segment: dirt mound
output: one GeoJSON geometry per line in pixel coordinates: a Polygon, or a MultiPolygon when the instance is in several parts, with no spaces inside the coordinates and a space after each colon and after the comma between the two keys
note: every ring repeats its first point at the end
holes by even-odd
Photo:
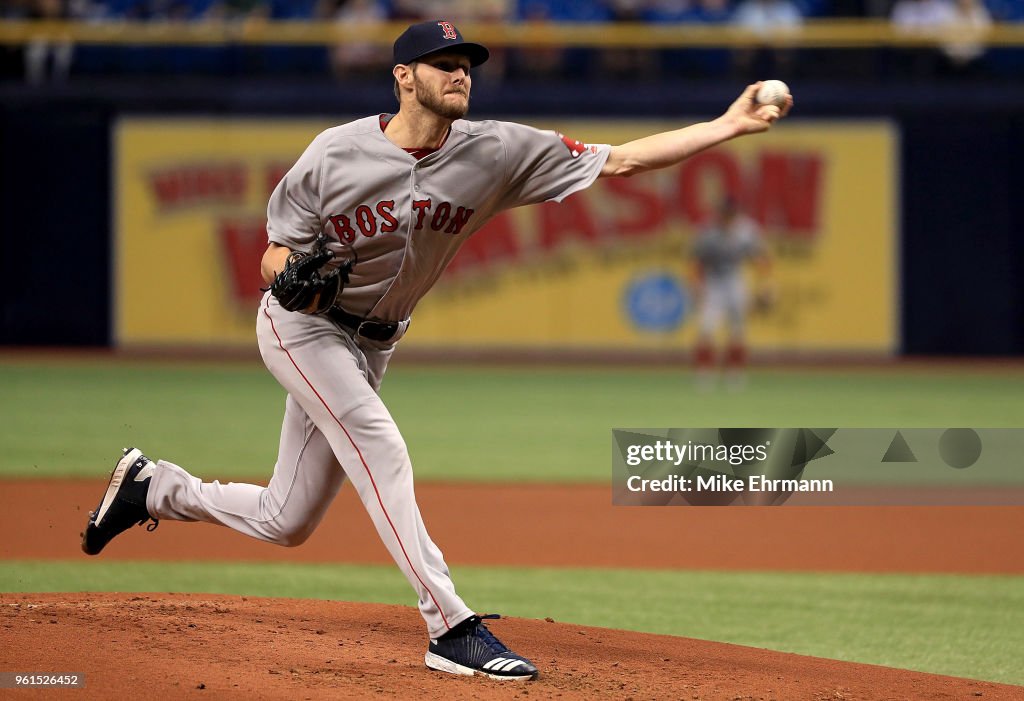
{"type": "MultiPolygon", "coordinates": [[[[84,673],[89,698],[123,698],[290,699],[325,699],[400,696],[405,698],[728,699],[1022,699],[1018,687],[801,656],[718,643],[523,619],[493,621],[494,632],[537,663],[542,677],[535,682],[500,682],[479,678],[458,678],[426,670],[422,662],[426,641],[419,614],[412,608],[337,602],[209,595],[57,594],[1,594],[0,625],[3,630],[0,670],[40,673],[84,673]]],[[[67,690],[15,692],[34,699],[64,697],[67,690]]]]}

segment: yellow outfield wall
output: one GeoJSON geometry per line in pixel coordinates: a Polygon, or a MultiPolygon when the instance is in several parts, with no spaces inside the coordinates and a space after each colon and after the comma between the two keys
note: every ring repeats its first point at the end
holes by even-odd
{"type": "MultiPolygon", "coordinates": [[[[560,203],[523,208],[500,215],[470,239],[431,294],[420,303],[403,346],[410,348],[493,348],[643,350],[683,349],[691,345],[695,328],[693,270],[689,249],[702,223],[723,192],[741,198],[759,224],[773,261],[771,279],[779,297],[773,310],[752,316],[748,334],[753,350],[893,352],[898,344],[897,132],[889,122],[791,121],[762,136],[740,139],[700,154],[678,167],[625,179],[606,179],[560,203]]],[[[255,314],[260,293],[259,260],[265,246],[265,201],[281,176],[327,122],[276,120],[131,119],[120,121],[115,139],[116,283],[116,330],[119,345],[228,346],[254,344],[255,314]]],[[[527,121],[591,143],[619,143],[680,124],[654,121],[527,121]]]]}

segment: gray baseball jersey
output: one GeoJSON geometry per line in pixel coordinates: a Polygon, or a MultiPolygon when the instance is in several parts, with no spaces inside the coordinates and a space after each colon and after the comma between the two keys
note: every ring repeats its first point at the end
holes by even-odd
{"type": "MultiPolygon", "coordinates": [[[[511,123],[455,121],[442,148],[419,160],[385,138],[380,117],[373,116],[325,131],[316,138],[272,194],[268,209],[268,239],[293,249],[307,249],[319,231],[352,246],[358,259],[337,303],[351,314],[404,323],[467,238],[500,210],[547,200],[557,201],[593,183],[609,155],[609,146],[588,146],[562,136],[511,123]]],[[[287,312],[268,292],[257,317],[257,336],[264,363],[288,393],[277,462],[269,485],[204,483],[173,463],[158,461],[147,499],[147,509],[155,518],[206,521],[221,524],[258,539],[293,546],[308,538],[346,478],[352,482],[388,550],[419,596],[419,608],[434,638],[473,614],[456,592],[440,550],[429,538],[415,500],[411,461],[401,433],[377,393],[396,338],[375,342],[325,317],[287,312]]]]}
{"type": "Polygon", "coordinates": [[[298,250],[307,249],[320,231],[354,247],[358,261],[338,303],[349,312],[382,320],[401,321],[409,318],[418,300],[432,287],[461,245],[493,215],[506,209],[547,200],[559,201],[594,182],[607,156],[608,146],[588,147],[558,134],[508,122],[456,120],[442,149],[419,160],[390,142],[381,129],[381,117],[373,116],[327,130],[318,136],[277,187],[268,205],[268,233],[270,241],[298,250]]]}

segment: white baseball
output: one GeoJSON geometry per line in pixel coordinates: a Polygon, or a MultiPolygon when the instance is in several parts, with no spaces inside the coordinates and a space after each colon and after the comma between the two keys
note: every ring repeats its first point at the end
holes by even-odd
{"type": "Polygon", "coordinates": [[[786,98],[789,94],[789,88],[782,80],[765,80],[762,84],[757,93],[755,99],[760,104],[767,104],[774,105],[781,108],[785,105],[786,98]]]}

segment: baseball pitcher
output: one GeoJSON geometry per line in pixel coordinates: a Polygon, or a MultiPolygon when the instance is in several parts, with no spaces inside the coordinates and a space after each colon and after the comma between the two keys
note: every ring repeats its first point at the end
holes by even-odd
{"type": "Polygon", "coordinates": [[[151,461],[137,449],[128,449],[117,463],[103,498],[90,518],[81,543],[85,553],[97,555],[111,539],[133,525],[160,520],[209,521],[271,543],[296,547],[314,531],[344,481],[352,483],[388,550],[418,596],[429,639],[425,662],[430,669],[465,675],[479,673],[498,679],[534,679],[537,667],[501,643],[457,592],[441,551],[428,534],[415,499],[412,467],[404,439],[378,393],[392,351],[408,329],[416,304],[429,291],[464,242],[491,217],[505,209],[564,198],[591,185],[599,177],[624,176],[677,164],[691,155],[738,136],[765,131],[791,108],[755,105],[753,84],[718,119],[615,146],[591,145],[515,123],[465,120],[470,100],[473,69],[489,59],[486,47],[466,41],[451,21],[429,21],[411,25],[394,43],[393,85],[400,105],[397,113],[372,115],[328,130],[317,136],[275,189],[268,204],[268,246],[261,264],[267,288],[258,313],[257,338],[263,361],[288,394],[276,465],[268,486],[202,481],[171,461],[151,461]]]}

